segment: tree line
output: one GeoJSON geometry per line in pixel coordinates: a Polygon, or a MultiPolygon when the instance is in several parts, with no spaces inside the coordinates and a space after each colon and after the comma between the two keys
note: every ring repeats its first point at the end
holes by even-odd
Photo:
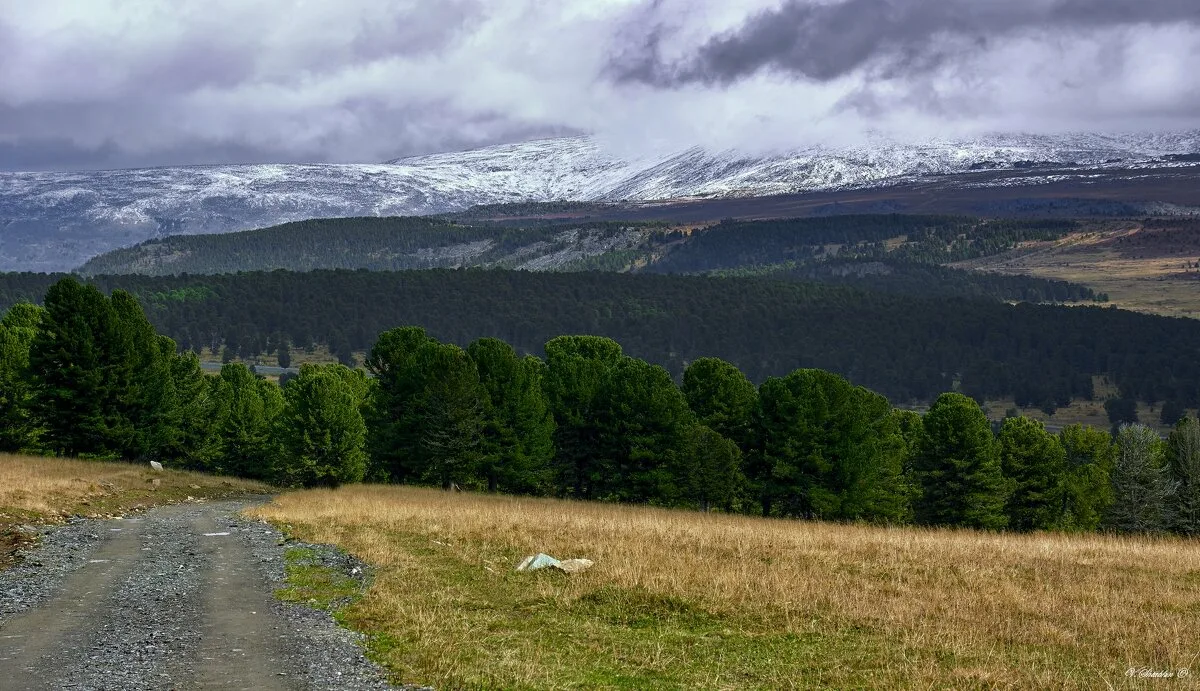
{"type": "MultiPolygon", "coordinates": [[[[606,336],[620,342],[629,354],[662,366],[678,379],[690,361],[709,355],[735,363],[755,384],[805,366],[836,372],[904,404],[928,404],[942,391],[957,390],[981,401],[1015,396],[1019,405],[1052,411],[1076,398],[1093,398],[1093,376],[1105,376],[1119,388],[1121,397],[1152,403],[1172,401],[1193,409],[1200,405],[1200,322],[1104,308],[1017,304],[963,298],[904,296],[837,286],[745,278],[599,273],[562,274],[491,270],[435,270],[402,272],[318,271],[299,273],[280,271],[214,276],[100,276],[88,280],[103,291],[124,290],[138,298],[155,328],[188,350],[225,349],[243,357],[276,352],[281,342],[300,350],[323,344],[348,365],[370,348],[378,334],[396,324],[421,325],[439,340],[464,346],[483,336],[509,341],[521,354],[544,355],[543,344],[559,334],[584,333],[606,336]]],[[[21,300],[36,302],[61,275],[0,274],[0,308],[21,300]]]]}
{"type": "Polygon", "coordinates": [[[718,275],[730,277],[758,277],[768,279],[824,283],[924,298],[957,297],[988,299],[1012,302],[1051,303],[1108,302],[1108,296],[1083,285],[1061,280],[964,270],[921,261],[885,256],[878,258],[832,258],[805,263],[789,263],[761,267],[714,272],[718,275]]]}
{"type": "Polygon", "coordinates": [[[871,214],[765,220],[726,220],[715,226],[692,234],[681,244],[649,267],[651,271],[667,273],[697,272],[768,266],[786,262],[805,263],[824,256],[827,246],[836,246],[840,257],[878,259],[886,256],[925,263],[943,263],[996,254],[1025,241],[1058,239],[1080,228],[1078,221],[1053,219],[1022,220],[1014,219],[985,219],[957,216],[900,214],[871,214]],[[902,240],[897,246],[889,247],[887,242],[902,240]]]}
{"type": "Polygon", "coordinates": [[[156,332],[133,296],[120,290],[109,295],[67,277],[49,287],[42,306],[15,304],[0,321],[0,449],[92,458],[158,460],[171,466],[258,478],[289,486],[318,486],[370,480],[812,519],[1016,530],[1109,530],[1121,532],[1200,532],[1200,423],[1184,417],[1165,442],[1143,426],[1123,425],[1115,434],[1074,425],[1053,436],[1036,420],[1012,416],[995,431],[977,403],[960,393],[942,393],[924,415],[894,408],[885,397],[828,371],[804,367],[755,385],[733,364],[713,357],[689,362],[678,385],[666,369],[625,354],[618,342],[601,336],[558,336],[545,343],[545,357],[523,356],[499,338],[479,338],[464,348],[438,340],[416,325],[388,329],[378,336],[365,363],[370,376],[342,365],[306,366],[282,387],[256,376],[243,365],[227,364],[216,377],[202,373],[196,356],[156,332]]]}

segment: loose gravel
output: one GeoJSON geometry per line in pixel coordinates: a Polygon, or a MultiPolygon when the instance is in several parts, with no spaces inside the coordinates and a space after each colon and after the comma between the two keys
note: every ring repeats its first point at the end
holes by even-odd
{"type": "MultiPolygon", "coordinates": [[[[42,662],[36,673],[56,675],[47,686],[86,689],[149,689],[184,688],[206,661],[197,658],[221,641],[205,640],[205,632],[221,631],[204,603],[214,588],[241,588],[256,591],[245,595],[269,603],[273,617],[249,620],[256,626],[270,626],[264,650],[271,650],[271,660],[263,660],[282,688],[329,689],[392,689],[381,670],[363,656],[361,635],[338,626],[328,612],[263,596],[285,584],[285,550],[299,546],[312,548],[325,564],[365,583],[369,571],[364,565],[333,548],[288,542],[273,526],[237,515],[252,502],[222,502],[157,508],[135,517],[110,521],[77,519],[61,527],[31,529],[40,533],[40,545],[24,554],[22,563],[0,574],[0,646],[6,629],[53,607],[83,606],[60,601],[64,598],[79,598],[82,593],[62,592],[91,581],[71,577],[82,569],[109,569],[111,586],[98,576],[94,603],[66,618],[87,625],[88,631],[63,630],[54,659],[42,662]],[[212,540],[237,540],[223,554],[254,562],[254,569],[216,567],[212,540]],[[96,556],[129,553],[110,564],[96,556]],[[252,588],[237,580],[257,572],[252,588]]],[[[0,648],[0,669],[6,663],[0,648]]]]}

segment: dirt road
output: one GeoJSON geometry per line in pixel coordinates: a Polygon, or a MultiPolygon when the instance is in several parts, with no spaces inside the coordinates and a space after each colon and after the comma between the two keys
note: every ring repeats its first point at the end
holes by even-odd
{"type": "Polygon", "coordinates": [[[278,602],[273,595],[283,575],[283,550],[279,534],[269,526],[238,517],[245,503],[225,502],[162,507],[133,518],[109,521],[80,521],[45,535],[42,546],[16,568],[0,573],[0,689],[390,689],[377,669],[363,657],[351,632],[338,628],[326,613],[278,602]]]}

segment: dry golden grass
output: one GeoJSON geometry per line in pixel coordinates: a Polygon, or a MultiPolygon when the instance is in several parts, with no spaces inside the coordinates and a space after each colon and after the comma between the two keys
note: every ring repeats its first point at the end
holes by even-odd
{"type": "Polygon", "coordinates": [[[114,463],[0,454],[0,511],[7,510],[51,517],[75,513],[80,506],[90,506],[94,503],[105,504],[104,500],[133,500],[137,503],[165,503],[154,499],[160,498],[168,501],[188,496],[204,497],[219,494],[272,491],[267,485],[238,479],[222,478],[196,473],[170,470],[157,472],[142,464],[114,463]]]}
{"type": "Polygon", "coordinates": [[[401,679],[445,688],[482,687],[766,688],[875,687],[1099,688],[1141,683],[1125,676],[1128,667],[1177,670],[1194,666],[1200,653],[1200,543],[1171,539],[1139,539],[1089,535],[1020,535],[836,525],[557,501],[456,494],[413,488],[360,486],[283,495],[255,512],[306,540],[339,544],[379,569],[366,597],[341,615],[349,624],[373,633],[373,650],[401,679]],[[519,557],[537,552],[595,559],[597,567],[580,577],[512,572],[519,557]]]}
{"type": "Polygon", "coordinates": [[[260,483],[179,471],[154,472],[145,464],[114,463],[0,454],[0,569],[10,562],[13,548],[24,544],[19,534],[12,530],[13,525],[24,523],[52,522],[73,514],[103,517],[186,500],[189,496],[200,499],[270,492],[271,488],[260,483]]]}
{"type": "MultiPolygon", "coordinates": [[[[988,400],[984,406],[989,418],[994,421],[1003,420],[1008,410],[1016,408],[1020,415],[1041,421],[1052,431],[1056,432],[1069,425],[1079,424],[1107,431],[1111,426],[1103,400],[1089,400],[1075,399],[1069,406],[1058,409],[1052,416],[1037,408],[1020,408],[1015,405],[1014,399],[1010,398],[988,400]]],[[[1161,423],[1161,403],[1152,406],[1139,402],[1137,407],[1139,422],[1163,435],[1169,433],[1173,426],[1161,423]]],[[[1197,411],[1188,409],[1188,414],[1194,416],[1197,411]]]]}
{"type": "Polygon", "coordinates": [[[1103,224],[1055,241],[1026,243],[1016,250],[992,256],[951,264],[955,267],[1014,275],[1023,275],[1068,281],[1085,285],[1100,293],[1109,294],[1109,304],[1123,309],[1165,316],[1200,317],[1200,288],[1195,273],[1188,274],[1180,265],[1188,256],[1151,256],[1140,258],[1127,256],[1114,246],[1114,241],[1140,233],[1140,224],[1125,222],[1103,224]]]}

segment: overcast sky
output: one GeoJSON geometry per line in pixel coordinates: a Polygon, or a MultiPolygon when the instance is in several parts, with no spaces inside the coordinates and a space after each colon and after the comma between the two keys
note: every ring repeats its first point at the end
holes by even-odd
{"type": "Polygon", "coordinates": [[[594,133],[621,154],[696,144],[758,150],[855,141],[873,130],[907,140],[1001,130],[1022,132],[1172,130],[1200,128],[1200,0],[722,0],[0,0],[0,170],[64,169],[231,162],[362,162],[561,134],[594,133]]]}

